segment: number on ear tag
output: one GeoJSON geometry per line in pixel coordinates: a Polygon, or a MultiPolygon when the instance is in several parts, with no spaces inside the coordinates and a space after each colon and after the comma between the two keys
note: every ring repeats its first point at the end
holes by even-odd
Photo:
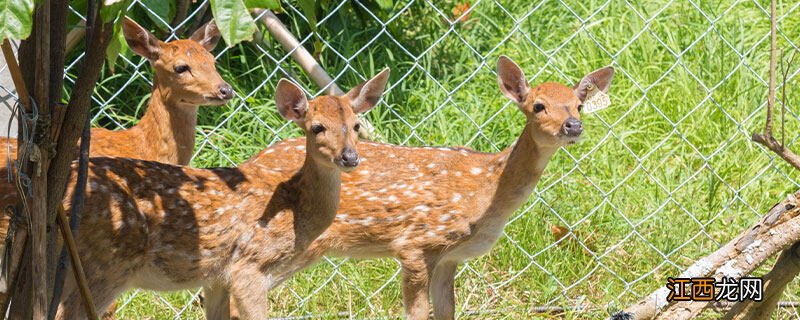
{"type": "Polygon", "coordinates": [[[583,111],[588,114],[604,109],[610,106],[611,102],[608,94],[600,90],[594,86],[589,87],[589,92],[586,99],[583,103],[583,111]]]}

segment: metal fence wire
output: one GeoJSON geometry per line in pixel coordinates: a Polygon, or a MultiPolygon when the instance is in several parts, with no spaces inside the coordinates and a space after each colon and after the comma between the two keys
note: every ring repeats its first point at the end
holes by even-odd
{"type": "MultiPolygon", "coordinates": [[[[613,107],[584,117],[585,140],[558,151],[528,202],[511,218],[500,241],[488,255],[463,263],[457,277],[457,311],[461,318],[530,318],[532,313],[557,306],[578,317],[596,318],[636,301],[681,272],[695,260],[711,252],[756,221],[772,205],[800,186],[798,173],[749,138],[752,133],[763,129],[766,100],[769,45],[769,3],[763,0],[687,1],[554,0],[530,1],[338,1],[323,1],[314,31],[296,1],[284,1],[279,16],[308,51],[320,48],[319,62],[345,91],[388,65],[393,70],[382,103],[366,115],[383,141],[403,145],[462,145],[493,153],[511,145],[525,124],[521,113],[498,92],[494,67],[498,55],[508,55],[521,65],[532,84],[556,81],[572,85],[590,71],[611,64],[617,71],[610,91],[613,107]]],[[[290,55],[263,30],[252,42],[214,50],[221,75],[234,87],[237,96],[225,107],[201,107],[193,167],[233,166],[273,143],[301,132],[276,115],[271,97],[280,77],[294,78],[314,97],[323,93],[294,63],[290,55]]],[[[301,318],[400,318],[402,313],[399,263],[391,259],[361,260],[329,257],[270,292],[270,316],[301,318]]],[[[152,73],[146,60],[123,52],[112,70],[105,69],[94,95],[93,125],[116,129],[130,127],[143,113],[151,85],[152,73]]],[[[184,292],[152,292],[136,289],[120,297],[117,312],[119,318],[203,318],[198,289],[184,292]]],[[[202,16],[208,16],[208,0],[193,3],[185,21],[172,24],[160,16],[154,1],[134,0],[129,10],[151,19],[142,23],[166,41],[185,36],[202,16]]],[[[800,37],[800,2],[783,1],[778,4],[778,44],[788,52],[797,50],[800,37]]],[[[799,147],[797,99],[787,97],[785,138],[790,148],[799,147]]],[[[65,66],[68,86],[73,82],[83,56],[75,49],[65,66]]],[[[796,89],[800,67],[789,67],[785,85],[796,89]]],[[[779,308],[775,318],[800,318],[797,308],[779,308]]],[[[795,281],[782,300],[798,301],[800,287],[795,281]]],[[[70,19],[85,19],[76,9],[70,19]]]]}

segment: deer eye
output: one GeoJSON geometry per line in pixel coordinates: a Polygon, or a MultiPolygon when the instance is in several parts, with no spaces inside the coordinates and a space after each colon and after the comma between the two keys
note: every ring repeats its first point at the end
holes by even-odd
{"type": "Polygon", "coordinates": [[[538,113],[539,112],[543,111],[545,108],[545,106],[541,103],[535,103],[533,107],[534,112],[538,113]]]}
{"type": "Polygon", "coordinates": [[[179,74],[181,74],[190,70],[190,68],[189,66],[184,64],[182,64],[174,66],[174,71],[179,74]]]}
{"type": "Polygon", "coordinates": [[[354,131],[358,132],[360,129],[361,125],[358,123],[357,122],[354,126],[354,131]]]}
{"type": "Polygon", "coordinates": [[[312,133],[317,134],[324,132],[326,129],[323,125],[319,124],[313,124],[311,128],[312,133]]]}
{"type": "Polygon", "coordinates": [[[583,104],[580,104],[578,107],[578,111],[581,112],[583,108],[583,104]]]}

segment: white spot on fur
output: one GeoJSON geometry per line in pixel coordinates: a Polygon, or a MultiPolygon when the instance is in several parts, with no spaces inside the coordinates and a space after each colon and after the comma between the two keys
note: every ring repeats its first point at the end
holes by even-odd
{"type": "Polygon", "coordinates": [[[297,150],[305,150],[305,146],[301,145],[299,145],[294,148],[297,150]]]}
{"type": "Polygon", "coordinates": [[[482,171],[482,169],[477,167],[474,167],[470,169],[470,173],[474,175],[477,175],[481,173],[482,171]]]}
{"type": "Polygon", "coordinates": [[[368,192],[364,192],[360,195],[357,197],[367,198],[373,196],[373,194],[372,193],[367,191],[368,192]]]}
{"type": "Polygon", "coordinates": [[[456,177],[461,177],[462,175],[462,173],[460,171],[456,171],[455,174],[456,177]]]}
{"type": "Polygon", "coordinates": [[[458,202],[462,199],[462,195],[459,193],[454,193],[454,194],[451,200],[453,202],[458,202]]]}
{"type": "Polygon", "coordinates": [[[443,170],[439,173],[442,175],[445,175],[449,172],[447,170],[443,170]]]}
{"type": "Polygon", "coordinates": [[[274,152],[274,149],[269,149],[265,151],[265,154],[269,154],[274,152]]]}
{"type": "Polygon", "coordinates": [[[430,207],[423,205],[419,205],[415,207],[411,210],[424,212],[426,213],[430,211],[430,207]]]}
{"type": "Polygon", "coordinates": [[[369,175],[370,172],[367,170],[362,170],[358,172],[361,174],[364,175],[369,175]]]}
{"type": "Polygon", "coordinates": [[[430,169],[435,167],[437,165],[434,163],[430,163],[432,164],[429,164],[425,167],[430,169]]]}
{"type": "Polygon", "coordinates": [[[388,198],[388,200],[395,203],[399,203],[397,196],[393,195],[390,195],[388,198]]]}

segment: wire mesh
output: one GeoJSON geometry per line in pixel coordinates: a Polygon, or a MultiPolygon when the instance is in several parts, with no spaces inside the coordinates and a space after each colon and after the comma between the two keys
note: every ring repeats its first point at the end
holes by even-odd
{"type": "MultiPolygon", "coordinates": [[[[763,128],[767,86],[769,15],[765,1],[566,1],[393,1],[390,8],[381,8],[371,1],[329,1],[318,15],[315,33],[296,2],[283,2],[282,18],[307,50],[322,46],[319,59],[338,85],[346,89],[371,76],[387,64],[393,67],[388,91],[378,108],[367,115],[385,141],[403,145],[466,145],[489,153],[510,146],[522,128],[522,115],[498,93],[493,65],[499,55],[508,54],[522,66],[532,84],[554,80],[572,85],[591,70],[610,64],[617,70],[611,93],[613,108],[584,117],[587,139],[557,153],[529,201],[511,218],[498,245],[489,255],[465,262],[457,275],[457,308],[461,317],[526,317],[531,312],[562,306],[567,314],[600,315],[625,306],[661,286],[696,259],[712,251],[753,222],[773,204],[798,187],[798,174],[767,150],[749,141],[752,133],[763,128]]],[[[287,76],[303,84],[312,97],[322,93],[292,61],[291,56],[262,30],[264,36],[246,44],[214,50],[221,74],[235,87],[236,97],[224,108],[201,108],[193,166],[233,166],[272,143],[300,132],[275,114],[271,99],[276,80],[287,76]]],[[[359,260],[332,257],[299,274],[271,294],[271,317],[394,318],[402,315],[399,265],[393,259],[359,260]]],[[[114,72],[105,71],[94,96],[93,124],[114,129],[130,127],[142,113],[151,83],[151,70],[146,60],[121,53],[114,72]]],[[[171,293],[133,290],[120,297],[117,312],[121,318],[202,318],[199,290],[171,293]]],[[[146,13],[165,40],[179,39],[206,12],[207,0],[193,4],[186,19],[172,26],[153,9],[151,1],[135,0],[129,10],[146,13]]],[[[786,51],[797,50],[800,2],[780,2],[778,13],[778,37],[786,51]]],[[[787,139],[790,149],[798,138],[796,100],[787,97],[787,139]]],[[[82,56],[72,52],[65,68],[68,86],[74,81],[82,56]]],[[[779,309],[776,318],[799,318],[797,307],[779,309]]],[[[790,65],[786,85],[796,88],[798,67],[790,65]]],[[[794,282],[784,299],[797,302],[800,290],[794,282]]],[[[83,19],[75,9],[73,19],[83,19]]]]}

